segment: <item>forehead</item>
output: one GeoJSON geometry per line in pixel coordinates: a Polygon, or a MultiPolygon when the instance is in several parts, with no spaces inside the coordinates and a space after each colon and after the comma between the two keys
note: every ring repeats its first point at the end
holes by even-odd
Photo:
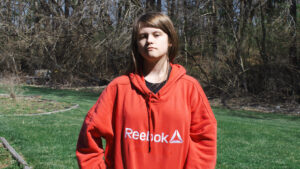
{"type": "Polygon", "coordinates": [[[159,28],[151,27],[150,27],[144,26],[146,27],[141,27],[138,32],[139,34],[146,33],[152,33],[157,32],[164,33],[164,31],[159,28]]]}

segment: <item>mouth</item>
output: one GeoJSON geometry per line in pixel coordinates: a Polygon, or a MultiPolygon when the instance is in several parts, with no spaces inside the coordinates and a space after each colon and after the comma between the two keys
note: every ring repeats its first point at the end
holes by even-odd
{"type": "Polygon", "coordinates": [[[147,47],[147,50],[150,51],[156,49],[153,47],[147,47]]]}

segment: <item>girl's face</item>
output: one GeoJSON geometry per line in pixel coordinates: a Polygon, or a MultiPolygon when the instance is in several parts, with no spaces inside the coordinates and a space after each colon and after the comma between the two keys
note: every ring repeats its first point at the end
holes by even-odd
{"type": "Polygon", "coordinates": [[[169,44],[168,36],[165,32],[158,28],[148,27],[143,27],[139,30],[138,35],[138,50],[139,52],[145,60],[147,62],[155,62],[161,59],[162,58],[168,57],[168,52],[169,46],[171,46],[170,42],[169,44]]]}

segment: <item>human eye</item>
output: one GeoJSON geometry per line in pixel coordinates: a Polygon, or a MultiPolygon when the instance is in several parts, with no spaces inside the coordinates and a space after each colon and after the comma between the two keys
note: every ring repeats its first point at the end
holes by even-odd
{"type": "Polygon", "coordinates": [[[157,32],[152,35],[155,37],[157,37],[162,36],[160,35],[162,34],[157,32]]]}
{"type": "Polygon", "coordinates": [[[146,35],[144,34],[140,34],[138,37],[138,39],[142,39],[146,38],[146,35]]]}

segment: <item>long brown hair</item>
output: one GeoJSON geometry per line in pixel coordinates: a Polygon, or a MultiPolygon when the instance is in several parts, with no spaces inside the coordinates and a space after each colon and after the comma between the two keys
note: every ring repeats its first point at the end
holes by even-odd
{"type": "Polygon", "coordinates": [[[132,62],[129,68],[128,73],[133,72],[137,73],[138,71],[143,69],[143,58],[140,54],[138,50],[138,36],[139,30],[143,27],[149,27],[158,28],[165,32],[168,36],[169,42],[171,45],[168,52],[169,61],[172,63],[177,55],[178,51],[178,37],[172,22],[170,18],[166,15],[161,13],[155,12],[150,12],[141,16],[134,22],[133,27],[132,33],[131,46],[132,62]]]}

